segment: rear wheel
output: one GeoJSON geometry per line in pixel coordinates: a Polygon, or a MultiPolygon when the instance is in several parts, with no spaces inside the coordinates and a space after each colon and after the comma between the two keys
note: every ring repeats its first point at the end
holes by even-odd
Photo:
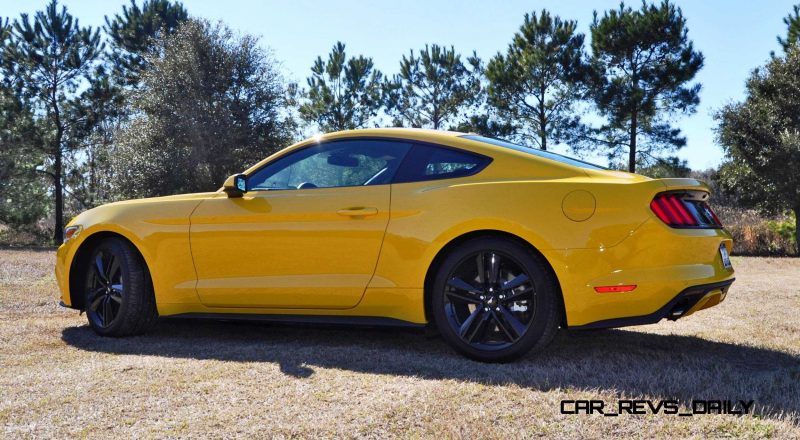
{"type": "Polygon", "coordinates": [[[432,302],[434,319],[442,338],[458,351],[471,358],[487,362],[501,362],[515,359],[530,351],[543,348],[551,341],[558,328],[559,295],[556,283],[543,261],[524,246],[511,239],[486,237],[469,240],[458,247],[445,257],[434,280],[432,302]]]}
{"type": "Polygon", "coordinates": [[[151,327],[157,317],[156,307],[153,293],[148,279],[144,262],[141,257],[131,245],[121,239],[109,238],[100,242],[92,252],[86,264],[84,290],[85,306],[89,324],[97,334],[105,336],[124,336],[142,333],[151,327]]]}

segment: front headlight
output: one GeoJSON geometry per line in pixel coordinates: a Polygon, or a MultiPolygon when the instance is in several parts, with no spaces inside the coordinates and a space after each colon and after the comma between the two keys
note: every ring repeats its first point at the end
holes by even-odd
{"type": "Polygon", "coordinates": [[[73,238],[77,237],[82,229],[83,228],[79,225],[73,225],[66,227],[64,230],[64,242],[66,242],[73,238]]]}

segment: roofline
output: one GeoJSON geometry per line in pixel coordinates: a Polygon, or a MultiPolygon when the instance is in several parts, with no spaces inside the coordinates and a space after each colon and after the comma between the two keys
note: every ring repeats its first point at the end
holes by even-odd
{"type": "Polygon", "coordinates": [[[343,139],[363,137],[380,137],[416,140],[422,141],[438,139],[445,143],[468,133],[418,128],[392,127],[387,128],[364,128],[338,131],[315,135],[295,143],[272,154],[253,165],[242,173],[249,174],[261,167],[266,163],[273,160],[278,157],[309,145],[310,144],[343,139]]]}
{"type": "Polygon", "coordinates": [[[458,137],[468,134],[463,132],[439,130],[420,128],[392,127],[387,127],[383,128],[363,128],[339,131],[315,135],[303,141],[316,140],[316,141],[341,138],[349,137],[368,136],[386,137],[401,136],[420,136],[450,138],[458,137]]]}

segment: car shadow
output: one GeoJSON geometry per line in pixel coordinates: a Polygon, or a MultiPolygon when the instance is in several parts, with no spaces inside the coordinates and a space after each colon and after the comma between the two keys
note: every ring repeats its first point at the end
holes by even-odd
{"type": "Polygon", "coordinates": [[[153,331],[143,336],[120,339],[97,337],[88,326],[71,327],[63,329],[62,340],[71,346],[93,352],[241,362],[276,362],[284,374],[300,378],[312,377],[316,368],[333,368],[373,374],[403,375],[429,379],[450,379],[476,382],[488,385],[511,384],[537,390],[593,390],[610,391],[627,398],[646,396],[667,399],[755,400],[755,412],[767,416],[789,416],[796,421],[800,412],[800,357],[784,352],[687,336],[663,335],[626,330],[612,330],[592,332],[561,332],[545,351],[508,364],[487,364],[471,361],[453,352],[439,339],[428,338],[419,330],[275,324],[255,322],[226,322],[185,319],[162,319],[153,331]]]}

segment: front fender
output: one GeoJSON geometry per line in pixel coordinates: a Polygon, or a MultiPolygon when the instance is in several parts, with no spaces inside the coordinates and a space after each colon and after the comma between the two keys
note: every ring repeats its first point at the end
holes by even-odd
{"type": "Polygon", "coordinates": [[[190,214],[202,200],[204,194],[139,200],[105,205],[82,213],[69,222],[68,226],[79,225],[83,228],[79,235],[63,244],[57,251],[56,272],[62,302],[71,307],[70,288],[77,256],[101,234],[112,234],[128,240],[142,256],[150,272],[157,304],[199,302],[195,289],[196,275],[192,260],[189,241],[190,214]]]}

